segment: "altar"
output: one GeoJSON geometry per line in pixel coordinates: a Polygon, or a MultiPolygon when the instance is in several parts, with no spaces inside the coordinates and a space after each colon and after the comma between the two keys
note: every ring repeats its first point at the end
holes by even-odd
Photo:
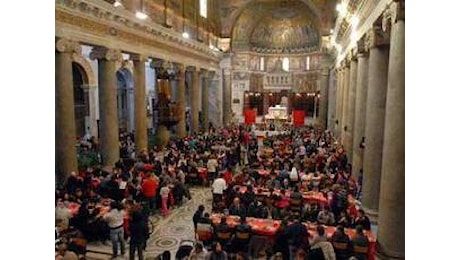
{"type": "Polygon", "coordinates": [[[278,120],[285,121],[289,119],[287,109],[287,107],[277,105],[274,107],[269,107],[267,116],[266,114],[264,119],[269,120],[278,120]]]}

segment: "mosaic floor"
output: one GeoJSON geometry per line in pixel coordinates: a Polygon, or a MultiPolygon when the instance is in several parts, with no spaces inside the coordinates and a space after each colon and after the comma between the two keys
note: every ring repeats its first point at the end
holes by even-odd
{"type": "MultiPolygon", "coordinates": [[[[189,239],[194,239],[194,234],[192,218],[194,213],[200,204],[204,204],[207,212],[211,210],[212,195],[210,188],[197,187],[190,189],[192,196],[192,200],[185,202],[180,208],[174,209],[167,217],[155,216],[151,217],[152,220],[155,226],[155,231],[151,236],[147,243],[147,249],[144,255],[146,260],[152,259],[166,250],[170,251],[172,256],[174,257],[181,241],[189,239]]],[[[106,246],[99,243],[95,244],[89,244],[87,248],[88,250],[86,257],[89,260],[102,260],[111,259],[111,243],[109,242],[106,246]]],[[[128,259],[128,253],[126,253],[124,257],[119,257],[116,259],[128,259]]]]}

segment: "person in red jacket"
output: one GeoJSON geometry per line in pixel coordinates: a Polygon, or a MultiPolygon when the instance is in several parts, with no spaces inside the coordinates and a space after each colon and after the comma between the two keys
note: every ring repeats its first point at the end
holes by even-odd
{"type": "Polygon", "coordinates": [[[222,176],[226,182],[227,186],[228,185],[232,182],[232,177],[231,168],[227,168],[227,169],[222,175],[222,176]]]}
{"type": "Polygon", "coordinates": [[[148,203],[149,211],[153,214],[156,209],[156,198],[158,187],[158,182],[156,178],[151,174],[153,173],[147,173],[146,178],[143,182],[141,186],[141,190],[146,203],[148,203]]]}

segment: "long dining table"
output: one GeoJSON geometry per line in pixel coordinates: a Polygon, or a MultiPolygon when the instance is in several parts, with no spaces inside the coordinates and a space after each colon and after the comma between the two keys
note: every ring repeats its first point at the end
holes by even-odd
{"type": "MultiPolygon", "coordinates": [[[[252,231],[256,234],[268,237],[269,239],[273,241],[275,236],[281,225],[281,220],[264,219],[248,217],[246,220],[247,224],[251,227],[252,231]]],[[[364,234],[369,240],[368,252],[367,252],[369,260],[374,260],[376,251],[376,239],[374,234],[370,231],[364,230],[364,234]]],[[[235,228],[240,222],[240,216],[231,215],[226,216],[226,221],[227,225],[231,228],[235,228]]],[[[309,233],[311,239],[317,235],[316,229],[317,225],[309,222],[305,222],[301,224],[303,224],[307,229],[309,233]]],[[[328,240],[331,240],[333,235],[336,231],[336,227],[332,226],[324,226],[325,230],[328,240]]],[[[215,213],[210,216],[213,225],[218,225],[224,215],[219,213],[215,213]]],[[[356,230],[349,228],[345,228],[345,232],[351,239],[356,236],[356,230]]]]}

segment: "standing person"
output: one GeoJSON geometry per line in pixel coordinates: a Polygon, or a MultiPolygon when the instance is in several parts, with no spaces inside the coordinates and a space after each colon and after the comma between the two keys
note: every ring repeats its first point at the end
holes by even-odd
{"type": "Polygon", "coordinates": [[[215,155],[211,155],[211,156],[207,163],[207,168],[209,173],[209,177],[210,181],[212,181],[216,178],[216,174],[218,165],[218,163],[217,159],[215,155]]]}
{"type": "Polygon", "coordinates": [[[125,253],[125,247],[124,234],[123,223],[124,211],[120,203],[113,201],[110,206],[110,210],[107,214],[102,217],[107,222],[110,229],[110,238],[111,238],[113,254],[112,255],[113,258],[117,257],[118,253],[118,242],[121,246],[120,250],[122,255],[126,254],[125,253]]]}
{"type": "Polygon", "coordinates": [[[218,178],[214,180],[213,185],[212,183],[213,201],[213,205],[222,201],[222,197],[224,190],[228,189],[227,188],[227,184],[224,178],[223,179],[221,174],[219,174],[218,178]]]}
{"type": "Polygon", "coordinates": [[[167,182],[163,182],[160,189],[160,193],[162,205],[162,215],[165,216],[168,214],[168,201],[170,190],[167,182]]]}
{"type": "Polygon", "coordinates": [[[130,260],[134,260],[135,256],[135,252],[137,249],[138,259],[140,260],[144,260],[143,252],[144,246],[147,240],[148,236],[148,228],[141,213],[138,211],[133,211],[131,219],[129,226],[130,235],[129,258],[130,260]]]}
{"type": "Polygon", "coordinates": [[[196,231],[197,225],[197,224],[201,219],[203,216],[205,208],[204,205],[200,204],[196,212],[194,213],[193,217],[193,221],[195,229],[196,231]]]}
{"type": "Polygon", "coordinates": [[[156,178],[150,173],[148,173],[145,180],[144,181],[141,186],[141,188],[142,194],[145,200],[148,204],[149,209],[150,213],[154,213],[156,209],[156,197],[158,186],[158,182],[156,178]]]}

